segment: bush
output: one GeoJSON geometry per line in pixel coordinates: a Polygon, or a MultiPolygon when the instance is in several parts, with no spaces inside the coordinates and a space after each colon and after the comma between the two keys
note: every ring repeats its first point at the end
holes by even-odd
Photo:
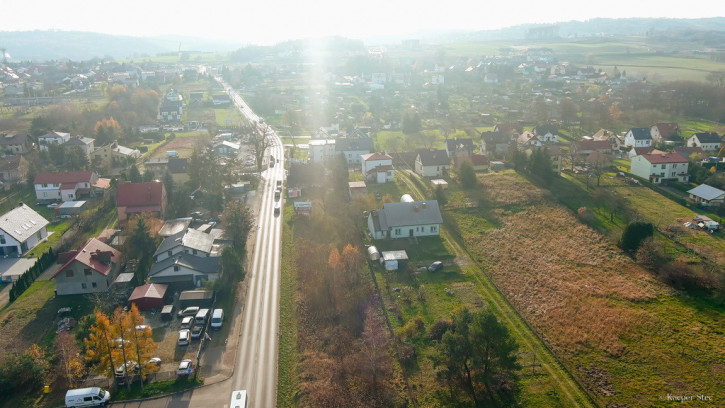
{"type": "Polygon", "coordinates": [[[407,342],[404,342],[399,344],[397,348],[399,360],[402,365],[407,365],[413,362],[416,358],[416,351],[415,347],[411,344],[407,342]]]}
{"type": "Polygon", "coordinates": [[[620,246],[624,250],[633,252],[637,250],[645,239],[654,235],[654,228],[651,223],[641,222],[633,222],[628,225],[622,235],[620,246]]]}
{"type": "Polygon", "coordinates": [[[443,319],[435,322],[431,327],[429,331],[429,337],[432,339],[430,340],[439,341],[442,339],[443,334],[451,328],[451,321],[443,319]]]}
{"type": "Polygon", "coordinates": [[[586,208],[588,207],[580,207],[577,211],[577,218],[583,223],[589,226],[593,226],[595,219],[595,218],[591,212],[586,208]]]}
{"type": "Polygon", "coordinates": [[[647,238],[642,243],[636,253],[636,261],[641,265],[651,270],[655,270],[662,266],[666,261],[666,257],[662,245],[651,238],[647,238]]]}
{"type": "Polygon", "coordinates": [[[424,322],[420,316],[416,316],[408,321],[402,328],[398,329],[397,333],[398,337],[411,339],[417,337],[423,333],[424,333],[424,322]]]}
{"type": "Polygon", "coordinates": [[[703,289],[707,290],[711,289],[710,282],[706,279],[698,274],[690,265],[680,262],[666,264],[659,270],[659,275],[663,281],[679,289],[688,290],[699,289],[703,289]]]}

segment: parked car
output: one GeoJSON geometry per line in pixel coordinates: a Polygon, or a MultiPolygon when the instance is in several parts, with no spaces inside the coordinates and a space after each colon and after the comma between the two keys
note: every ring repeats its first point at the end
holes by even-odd
{"type": "Polygon", "coordinates": [[[435,272],[442,269],[443,267],[443,263],[440,261],[435,261],[428,267],[428,271],[433,272],[435,272]]]}
{"type": "Polygon", "coordinates": [[[197,326],[199,325],[195,326],[191,329],[191,335],[190,335],[192,340],[196,340],[200,339],[203,332],[203,326],[197,326]]]}
{"type": "Polygon", "coordinates": [[[189,344],[190,338],[190,330],[187,329],[183,329],[179,331],[179,336],[178,338],[177,345],[181,346],[185,346],[189,344]]]}
{"type": "Polygon", "coordinates": [[[47,205],[47,208],[52,209],[54,209],[58,207],[60,205],[57,203],[52,203],[47,205]]]}
{"type": "Polygon", "coordinates": [[[223,317],[223,310],[221,309],[214,309],[212,314],[211,325],[212,329],[219,329],[222,327],[223,317]]]}
{"type": "Polygon", "coordinates": [[[157,357],[153,357],[147,362],[150,364],[154,364],[158,366],[159,366],[163,363],[162,362],[161,358],[157,357]]]}
{"type": "Polygon", "coordinates": [[[191,306],[179,311],[178,315],[179,317],[190,316],[195,316],[198,312],[200,308],[197,306],[191,306]]]}
{"type": "Polygon", "coordinates": [[[190,329],[193,323],[193,319],[195,319],[191,316],[187,316],[182,319],[181,325],[181,329],[190,329]]]}
{"type": "Polygon", "coordinates": [[[131,379],[138,374],[140,370],[140,366],[134,361],[129,361],[125,363],[127,364],[122,364],[115,370],[114,375],[116,380],[119,385],[123,385],[127,379],[131,379]],[[128,375],[126,375],[126,371],[128,368],[128,375]]]}
{"type": "Polygon", "coordinates": [[[180,362],[177,372],[177,375],[182,376],[186,376],[190,375],[193,371],[193,364],[192,360],[188,359],[185,359],[180,362]]]}

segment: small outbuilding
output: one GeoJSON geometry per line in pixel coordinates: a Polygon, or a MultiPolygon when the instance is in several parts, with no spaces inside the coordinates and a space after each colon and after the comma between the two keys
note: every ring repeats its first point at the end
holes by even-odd
{"type": "Polygon", "coordinates": [[[147,311],[157,309],[162,309],[164,306],[164,301],[168,287],[167,285],[161,284],[156,284],[152,283],[135,288],[128,300],[136,305],[140,311],[147,311]]]}
{"type": "Polygon", "coordinates": [[[375,261],[380,259],[380,254],[378,250],[375,246],[369,246],[367,249],[368,255],[370,259],[371,260],[375,261]]]}
{"type": "Polygon", "coordinates": [[[403,270],[407,266],[408,258],[406,250],[397,250],[395,251],[383,251],[380,261],[384,266],[386,271],[399,270],[403,270]]]}
{"type": "Polygon", "coordinates": [[[86,201],[67,201],[55,208],[55,214],[61,218],[75,216],[79,215],[86,207],[86,201]]]}
{"type": "Polygon", "coordinates": [[[197,306],[203,308],[208,308],[212,306],[213,298],[213,292],[210,290],[189,290],[181,292],[179,300],[180,302],[180,308],[183,309],[190,306],[197,306]]]}

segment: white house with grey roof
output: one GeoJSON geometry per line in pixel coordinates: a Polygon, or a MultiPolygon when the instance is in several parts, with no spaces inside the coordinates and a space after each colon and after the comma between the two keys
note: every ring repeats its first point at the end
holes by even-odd
{"type": "Polygon", "coordinates": [[[443,221],[437,200],[420,201],[391,203],[385,203],[382,209],[371,211],[368,217],[368,226],[370,234],[374,239],[390,239],[414,237],[433,236],[439,235],[440,227],[443,221]]]}
{"type": "Polygon", "coordinates": [[[22,256],[48,237],[46,226],[50,223],[39,214],[26,205],[21,203],[19,206],[4,214],[0,218],[0,255],[18,257],[22,256]]]}
{"type": "Polygon", "coordinates": [[[185,229],[164,239],[154,254],[154,260],[158,262],[171,257],[176,254],[180,253],[184,253],[199,257],[210,257],[214,251],[214,237],[208,234],[194,229],[185,229]]]}
{"type": "Polygon", "coordinates": [[[651,134],[649,128],[631,128],[625,136],[625,146],[632,147],[647,147],[652,146],[652,139],[651,134]]]}
{"type": "Polygon", "coordinates": [[[725,204],[725,191],[719,189],[706,184],[702,184],[688,191],[689,197],[695,202],[704,206],[719,206],[725,204]]]}

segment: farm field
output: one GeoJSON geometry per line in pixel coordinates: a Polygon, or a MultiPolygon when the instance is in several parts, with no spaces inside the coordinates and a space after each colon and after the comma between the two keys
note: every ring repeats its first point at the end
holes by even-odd
{"type": "Polygon", "coordinates": [[[669,288],[633,262],[599,234],[579,222],[570,211],[554,201],[550,194],[511,174],[478,176],[487,197],[482,206],[450,208],[450,212],[470,254],[480,263],[508,300],[539,334],[569,370],[590,392],[601,406],[660,406],[659,396],[667,394],[680,395],[702,394],[715,396],[723,388],[722,363],[725,353],[720,345],[725,316],[725,309],[690,297],[669,288]]]}
{"type": "Polygon", "coordinates": [[[166,151],[171,150],[179,153],[179,157],[186,158],[190,157],[195,147],[199,141],[208,141],[210,138],[207,132],[187,132],[185,133],[176,133],[176,138],[173,139],[164,144],[158,145],[153,151],[149,157],[152,158],[166,157],[166,151]]]}

